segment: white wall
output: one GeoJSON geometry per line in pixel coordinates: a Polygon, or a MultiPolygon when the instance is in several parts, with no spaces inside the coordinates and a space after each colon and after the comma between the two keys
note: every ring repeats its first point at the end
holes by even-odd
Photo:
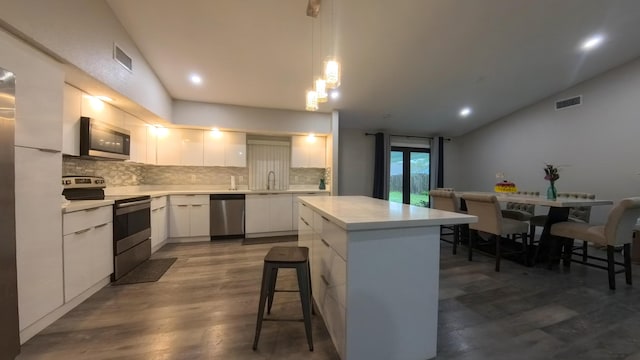
{"type": "Polygon", "coordinates": [[[309,112],[259,108],[198,102],[175,100],[173,104],[172,122],[177,125],[186,125],[212,127],[217,127],[221,129],[230,129],[239,131],[276,133],[304,133],[331,134],[332,115],[328,113],[309,112]]]}
{"type": "Polygon", "coordinates": [[[128,98],[160,117],[166,119],[171,119],[171,98],[118,20],[104,0],[58,0],[54,1],[22,0],[18,1],[0,0],[0,19],[36,43],[128,98]],[[115,41],[133,60],[133,72],[128,71],[113,59],[113,45],[115,41]]]}
{"type": "MultiPolygon", "coordinates": [[[[617,200],[640,194],[640,118],[638,109],[640,105],[640,58],[508,116],[464,136],[454,139],[448,149],[445,184],[460,190],[492,191],[496,172],[502,172],[522,190],[546,192],[548,182],[543,179],[545,162],[561,166],[559,180],[555,183],[559,192],[574,191],[595,193],[598,198],[617,200]],[[554,106],[555,100],[583,94],[583,105],[556,111],[554,106]]],[[[605,221],[610,207],[601,206],[593,208],[592,221],[605,221]]]]}
{"type": "Polygon", "coordinates": [[[374,161],[375,155],[374,151],[375,143],[375,136],[365,136],[365,130],[360,129],[340,128],[339,137],[339,195],[355,195],[372,196],[373,190],[373,183],[374,161]]]}

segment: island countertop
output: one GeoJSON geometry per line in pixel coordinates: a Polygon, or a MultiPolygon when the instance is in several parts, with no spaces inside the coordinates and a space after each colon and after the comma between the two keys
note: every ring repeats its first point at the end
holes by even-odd
{"type": "Polygon", "coordinates": [[[342,228],[348,231],[384,229],[431,226],[476,223],[478,218],[475,216],[401,204],[363,196],[340,196],[306,197],[299,197],[299,202],[312,208],[342,228]]]}

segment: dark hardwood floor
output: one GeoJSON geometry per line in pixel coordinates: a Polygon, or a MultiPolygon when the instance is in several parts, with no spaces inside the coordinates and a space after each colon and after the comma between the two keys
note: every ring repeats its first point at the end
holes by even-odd
{"type": "MultiPolygon", "coordinates": [[[[251,350],[254,333],[263,257],[271,246],[296,243],[242,245],[241,240],[208,243],[168,244],[153,256],[179,258],[158,282],[104,288],[25,344],[18,359],[284,359],[339,359],[320,317],[316,316],[313,324],[314,352],[308,351],[302,322],[264,322],[258,351],[251,350]]],[[[618,276],[618,291],[608,290],[606,272],[573,264],[570,270],[548,270],[542,266],[530,268],[504,260],[500,274],[493,271],[493,259],[477,252],[472,263],[466,260],[466,247],[461,247],[458,255],[451,255],[451,245],[441,243],[440,304],[437,359],[640,359],[640,267],[634,266],[635,289],[624,284],[624,276],[618,276]]],[[[297,293],[277,293],[273,311],[274,316],[302,315],[297,293]]],[[[278,285],[295,289],[295,273],[282,270],[278,285]]]]}

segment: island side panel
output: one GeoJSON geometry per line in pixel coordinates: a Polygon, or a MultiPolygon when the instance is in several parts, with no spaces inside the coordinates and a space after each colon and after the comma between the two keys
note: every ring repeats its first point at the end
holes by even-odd
{"type": "Polygon", "coordinates": [[[440,240],[440,226],[367,231],[350,231],[348,240],[346,329],[346,359],[388,359],[401,360],[430,359],[436,357],[439,280],[440,240]]]}

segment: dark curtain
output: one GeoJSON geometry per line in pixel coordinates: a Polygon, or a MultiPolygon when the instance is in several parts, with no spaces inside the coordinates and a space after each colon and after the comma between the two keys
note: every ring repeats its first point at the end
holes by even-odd
{"type": "Polygon", "coordinates": [[[440,188],[444,187],[443,174],[443,165],[444,163],[443,158],[444,138],[439,136],[438,141],[438,159],[437,161],[438,167],[437,171],[436,188],[440,188]]]}
{"type": "Polygon", "coordinates": [[[385,189],[384,183],[385,179],[385,142],[384,135],[381,131],[375,134],[375,149],[374,172],[374,177],[373,192],[372,197],[380,199],[384,199],[385,197],[384,191],[385,189]]]}

